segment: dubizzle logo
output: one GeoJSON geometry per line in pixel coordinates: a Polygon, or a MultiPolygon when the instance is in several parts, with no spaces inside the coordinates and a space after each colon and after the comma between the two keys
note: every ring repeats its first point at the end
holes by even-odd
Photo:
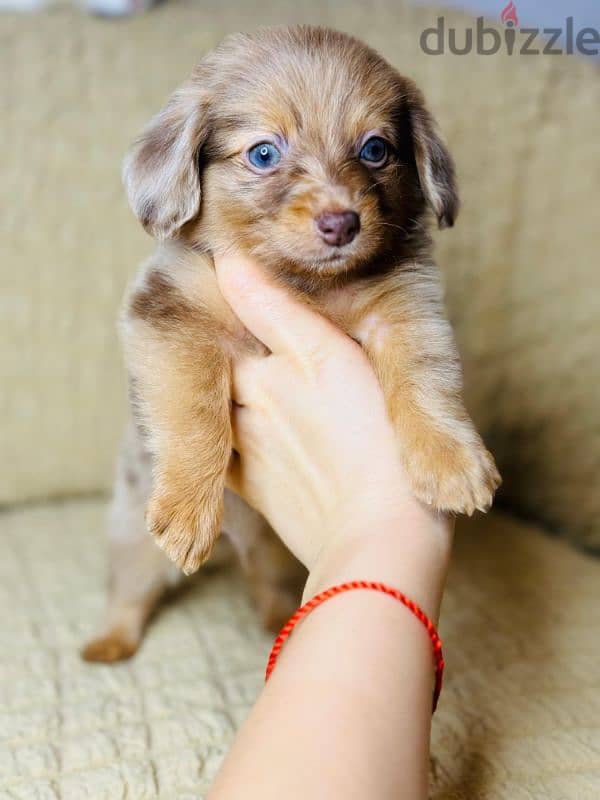
{"type": "Polygon", "coordinates": [[[509,0],[508,4],[501,10],[500,19],[505,26],[503,32],[496,27],[486,26],[484,18],[480,16],[476,20],[475,27],[466,27],[463,32],[452,27],[446,28],[446,17],[438,17],[437,26],[426,29],[421,33],[420,42],[421,49],[428,55],[440,55],[446,53],[446,45],[452,55],[466,55],[475,52],[479,55],[494,55],[501,51],[511,55],[515,52],[523,56],[538,55],[571,55],[575,53],[586,56],[600,56],[600,31],[591,27],[575,30],[574,17],[568,17],[565,21],[565,26],[561,28],[536,28],[519,26],[519,21],[517,8],[513,0],[509,0]],[[556,46],[559,41],[561,46],[556,46]]]}
{"type": "Polygon", "coordinates": [[[511,0],[510,1],[507,6],[502,10],[501,17],[502,22],[510,27],[518,27],[519,22],[518,21],[517,10],[514,2],[511,0]]]}

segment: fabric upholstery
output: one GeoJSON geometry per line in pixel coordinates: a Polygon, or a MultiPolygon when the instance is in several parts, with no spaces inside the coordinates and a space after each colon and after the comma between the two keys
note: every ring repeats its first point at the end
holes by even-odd
{"type": "MultiPolygon", "coordinates": [[[[104,607],[106,566],[99,543],[105,508],[100,501],[72,501],[0,514],[0,608],[12,612],[0,614],[0,794],[1,800],[197,800],[203,798],[234,733],[261,686],[271,637],[263,633],[250,606],[243,582],[233,572],[200,573],[187,590],[159,612],[134,660],[111,667],[82,663],[77,649],[91,635],[104,607]]],[[[461,525],[440,627],[447,661],[445,688],[433,722],[431,800],[597,800],[600,783],[600,675],[597,668],[600,630],[600,562],[507,517],[497,513],[461,525]]]]}

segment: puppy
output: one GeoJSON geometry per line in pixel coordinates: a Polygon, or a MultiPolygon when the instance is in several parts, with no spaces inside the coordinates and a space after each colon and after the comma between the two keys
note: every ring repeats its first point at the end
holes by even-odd
{"type": "Polygon", "coordinates": [[[112,515],[114,557],[112,599],[106,631],[84,653],[89,659],[110,660],[130,655],[138,645],[147,616],[175,572],[145,534],[147,526],[166,555],[188,575],[206,561],[222,529],[230,535],[249,570],[264,621],[276,625],[295,605],[294,587],[301,573],[260,517],[231,494],[224,498],[226,472],[231,455],[230,382],[232,364],[243,354],[264,351],[224,303],[216,282],[211,254],[235,247],[253,256],[273,278],[326,315],[362,344],[380,381],[414,495],[442,512],[468,513],[489,508],[500,477],[462,403],[459,359],[443,309],[437,269],[431,258],[427,222],[431,212],[441,227],[453,225],[458,208],[454,166],[419,90],[368,47],[350,36],[323,28],[293,27],[232,36],[203,60],[143,132],[126,159],[123,175],[131,206],[146,230],[159,241],[155,254],[142,269],[126,301],[122,329],[135,418],[121,456],[112,515]]]}

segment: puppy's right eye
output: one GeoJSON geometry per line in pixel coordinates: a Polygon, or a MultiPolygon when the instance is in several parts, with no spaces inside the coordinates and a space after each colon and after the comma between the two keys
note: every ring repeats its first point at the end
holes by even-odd
{"type": "Polygon", "coordinates": [[[249,149],[247,153],[247,158],[252,166],[259,170],[269,170],[275,167],[281,159],[281,153],[277,147],[272,143],[268,142],[262,142],[249,149]]]}

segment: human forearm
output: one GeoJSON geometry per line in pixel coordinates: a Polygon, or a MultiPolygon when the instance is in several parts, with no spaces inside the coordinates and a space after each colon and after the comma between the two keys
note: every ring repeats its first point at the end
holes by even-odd
{"type": "MultiPolygon", "coordinates": [[[[385,582],[411,598],[436,623],[451,546],[451,525],[413,498],[380,384],[362,349],[328,321],[291,297],[283,288],[269,285],[251,262],[216,259],[217,272],[224,294],[244,324],[270,349],[269,357],[239,362],[233,372],[233,443],[240,456],[232,461],[231,486],[266,517],[288,547],[310,570],[304,599],[343,581],[362,580],[385,582]]],[[[422,624],[402,604],[380,593],[358,589],[327,600],[299,623],[284,646],[273,673],[239,735],[210,795],[211,800],[296,798],[425,800],[434,673],[433,646],[422,624]]]]}
{"type": "Polygon", "coordinates": [[[330,586],[351,580],[370,580],[388,583],[409,596],[418,603],[433,622],[437,624],[443,590],[452,544],[453,522],[443,515],[437,515],[415,501],[403,504],[401,512],[378,523],[376,516],[360,521],[360,517],[352,523],[353,527],[350,533],[350,524],[324,548],[310,571],[303,595],[303,603],[330,586]]]}
{"type": "MultiPolygon", "coordinates": [[[[338,798],[391,797],[409,800],[426,798],[430,714],[434,674],[431,643],[420,622],[401,604],[378,593],[357,590],[331,599],[304,618],[286,643],[273,673],[237,740],[210,797],[217,800],[237,797],[242,789],[246,798],[338,798]]],[[[436,619],[447,561],[445,543],[436,551],[426,539],[432,536],[449,543],[448,528],[440,522],[439,531],[434,524],[412,532],[417,539],[417,546],[406,549],[400,530],[373,532],[373,547],[363,541],[340,557],[328,554],[327,563],[320,563],[309,579],[316,591],[355,577],[387,582],[415,599],[431,617],[436,619]]]]}

